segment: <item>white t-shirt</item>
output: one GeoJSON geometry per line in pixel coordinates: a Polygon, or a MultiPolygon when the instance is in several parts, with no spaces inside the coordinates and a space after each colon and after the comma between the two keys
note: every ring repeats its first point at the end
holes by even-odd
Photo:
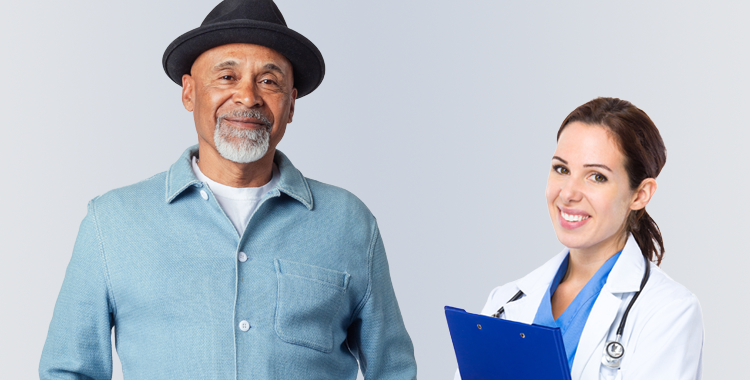
{"type": "Polygon", "coordinates": [[[192,168],[197,179],[204,183],[209,187],[216,198],[219,204],[231,221],[241,237],[244,232],[245,228],[253,213],[257,208],[260,201],[264,195],[274,188],[279,181],[280,174],[276,165],[273,166],[273,175],[271,181],[262,187],[237,188],[221,184],[212,180],[204,175],[201,171],[197,163],[197,158],[194,156],[192,160],[192,168]]]}

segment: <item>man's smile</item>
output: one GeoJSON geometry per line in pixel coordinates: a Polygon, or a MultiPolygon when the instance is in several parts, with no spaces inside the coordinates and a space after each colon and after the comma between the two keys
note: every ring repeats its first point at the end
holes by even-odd
{"type": "Polygon", "coordinates": [[[228,117],[223,120],[235,128],[244,129],[258,129],[267,128],[268,126],[265,122],[259,119],[254,118],[250,117],[228,117]]]}

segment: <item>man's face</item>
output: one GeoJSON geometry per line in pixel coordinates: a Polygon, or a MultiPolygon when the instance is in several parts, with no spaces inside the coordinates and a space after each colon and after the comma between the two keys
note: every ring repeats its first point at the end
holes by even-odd
{"type": "Polygon", "coordinates": [[[228,160],[243,163],[256,161],[268,153],[272,153],[284,134],[287,123],[292,121],[297,90],[293,88],[293,72],[291,63],[281,54],[272,49],[253,44],[229,44],[210,49],[199,56],[193,64],[190,75],[184,75],[182,100],[186,109],[193,112],[199,140],[211,147],[228,160]]]}

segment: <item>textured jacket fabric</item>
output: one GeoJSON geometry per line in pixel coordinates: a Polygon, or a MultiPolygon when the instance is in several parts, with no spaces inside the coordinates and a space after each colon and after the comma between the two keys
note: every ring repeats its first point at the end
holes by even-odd
{"type": "Polygon", "coordinates": [[[344,190],[305,178],[280,151],[274,158],[281,174],[278,185],[264,196],[241,237],[220,207],[210,189],[194,177],[190,159],[198,153],[196,146],[189,148],[169,170],[134,185],[111,191],[90,201],[54,311],[40,365],[40,379],[111,379],[112,367],[110,329],[115,328],[116,346],[125,379],[356,379],[358,360],[366,379],[415,379],[416,371],[412,342],[406,332],[392,286],[384,249],[375,218],[358,198],[344,190]],[[237,258],[243,252],[248,258],[242,263],[237,258]],[[243,320],[250,326],[246,331],[240,327],[243,320]]]}

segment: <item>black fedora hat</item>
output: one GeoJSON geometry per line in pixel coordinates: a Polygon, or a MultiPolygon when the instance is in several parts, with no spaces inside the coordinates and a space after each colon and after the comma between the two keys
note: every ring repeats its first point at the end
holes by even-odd
{"type": "Polygon", "coordinates": [[[182,85],[182,76],[189,73],[194,62],[203,52],[218,46],[234,43],[246,43],[260,45],[276,50],[287,58],[293,66],[294,86],[298,91],[298,98],[307,95],[317,88],[323,80],[325,69],[323,57],[315,45],[302,35],[287,27],[284,18],[273,0],[224,0],[211,11],[200,26],[180,36],[169,45],[164,53],[162,62],[165,72],[177,85],[182,85]]]}

